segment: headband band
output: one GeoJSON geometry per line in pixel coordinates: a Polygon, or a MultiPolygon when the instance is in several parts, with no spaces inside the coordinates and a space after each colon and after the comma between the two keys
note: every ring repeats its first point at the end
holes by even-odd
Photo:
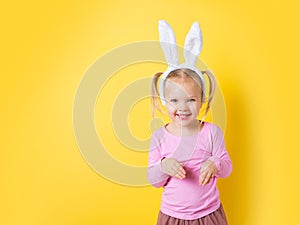
{"type": "Polygon", "coordinates": [[[196,63],[202,48],[202,34],[198,22],[194,22],[191,27],[186,37],[184,47],[184,53],[185,63],[181,64],[178,63],[178,55],[176,41],[175,36],[173,30],[169,24],[164,20],[160,20],[158,28],[159,28],[159,35],[161,47],[164,53],[165,57],[168,67],[166,71],[162,74],[159,90],[160,94],[160,98],[163,105],[166,105],[164,94],[164,84],[168,74],[177,69],[181,69],[185,68],[193,70],[199,77],[201,81],[202,85],[203,92],[202,101],[204,101],[205,96],[205,82],[204,77],[201,71],[196,67],[196,63]]]}

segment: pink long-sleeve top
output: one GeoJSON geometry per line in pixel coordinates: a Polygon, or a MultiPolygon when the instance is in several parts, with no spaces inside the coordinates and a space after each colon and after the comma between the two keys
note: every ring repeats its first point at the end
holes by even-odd
{"type": "Polygon", "coordinates": [[[148,169],[147,176],[150,183],[156,187],[163,187],[162,200],[160,210],[167,215],[180,219],[191,220],[203,217],[218,209],[220,206],[219,192],[216,186],[217,178],[228,177],[232,170],[232,164],[229,156],[226,150],[223,133],[218,126],[208,122],[204,122],[204,126],[197,134],[190,136],[177,136],[167,131],[166,125],[160,128],[153,133],[150,143],[148,169]],[[161,159],[165,157],[168,158],[174,158],[178,161],[183,163],[183,166],[186,172],[186,177],[181,180],[170,176],[164,173],[161,168],[161,159]],[[208,184],[201,186],[199,183],[199,178],[201,165],[208,160],[214,161],[218,171],[208,184]]]}

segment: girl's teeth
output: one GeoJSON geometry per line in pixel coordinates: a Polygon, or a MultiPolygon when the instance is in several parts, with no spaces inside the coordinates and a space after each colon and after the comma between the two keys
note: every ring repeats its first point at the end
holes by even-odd
{"type": "Polygon", "coordinates": [[[178,114],[179,117],[184,118],[188,117],[190,115],[182,115],[178,114]]]}

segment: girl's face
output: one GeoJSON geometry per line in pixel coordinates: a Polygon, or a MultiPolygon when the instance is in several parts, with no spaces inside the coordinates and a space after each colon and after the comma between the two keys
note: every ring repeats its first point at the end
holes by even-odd
{"type": "Polygon", "coordinates": [[[191,78],[185,77],[187,78],[170,78],[166,80],[165,87],[165,94],[166,106],[168,114],[176,126],[181,127],[186,127],[186,128],[194,126],[196,122],[198,123],[197,119],[200,109],[202,105],[201,97],[201,90],[198,84],[191,78]]]}

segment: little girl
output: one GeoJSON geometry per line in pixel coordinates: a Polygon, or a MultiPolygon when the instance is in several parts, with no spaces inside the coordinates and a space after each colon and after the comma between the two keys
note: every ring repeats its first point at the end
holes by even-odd
{"type": "Polygon", "coordinates": [[[222,131],[217,125],[197,119],[200,110],[205,102],[206,105],[205,117],[210,107],[216,85],[216,80],[210,71],[199,71],[196,67],[196,62],[202,47],[202,35],[197,21],[193,24],[186,38],[184,49],[185,63],[178,65],[178,59],[174,33],[172,29],[166,21],[159,21],[159,28],[161,45],[168,64],[168,69],[163,73],[155,74],[152,84],[152,109],[155,114],[155,108],[161,111],[158,100],[166,107],[168,115],[172,121],[154,132],[151,138],[149,155],[148,180],[154,187],[163,187],[162,201],[158,218],[157,225],[227,225],[227,220],[221,203],[216,185],[217,178],[227,177],[231,173],[232,167],[231,161],[226,149],[222,131]],[[203,74],[207,75],[209,82],[209,96],[206,98],[203,74]],[[160,87],[157,86],[160,77],[160,87]]]}

